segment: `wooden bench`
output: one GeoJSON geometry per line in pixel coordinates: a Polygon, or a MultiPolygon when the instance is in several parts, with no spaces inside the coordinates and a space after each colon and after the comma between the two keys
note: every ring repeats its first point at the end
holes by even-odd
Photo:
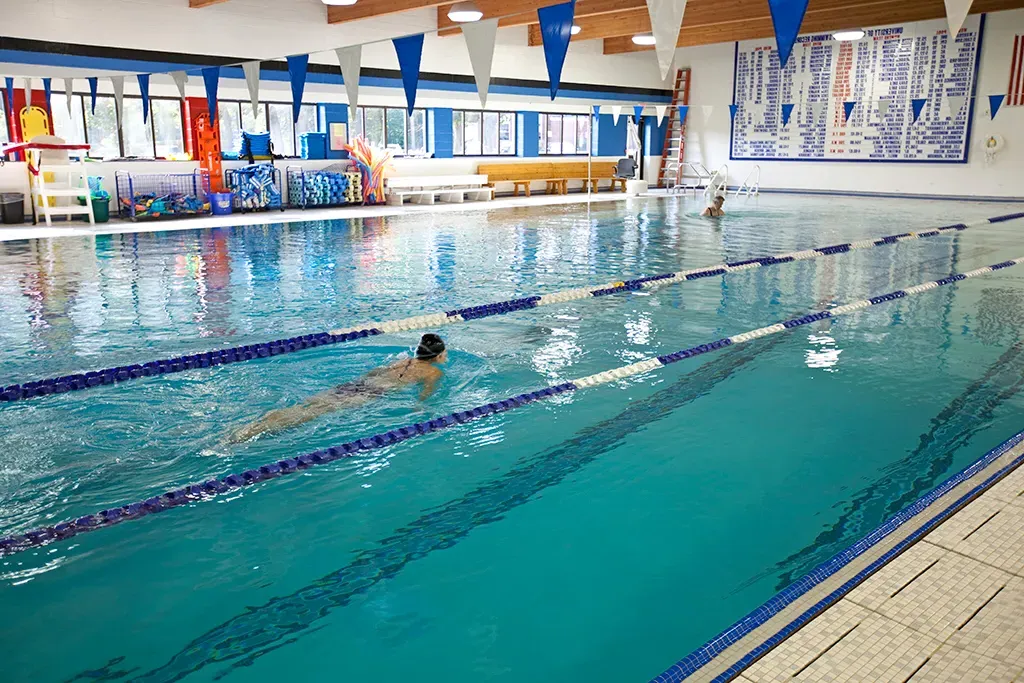
{"type": "Polygon", "coordinates": [[[452,176],[401,176],[385,178],[387,204],[402,205],[407,197],[413,202],[423,204],[435,204],[435,198],[442,202],[453,203],[463,203],[467,197],[472,200],[485,201],[493,199],[494,188],[490,186],[486,175],[456,175],[452,176]]]}
{"type": "Polygon", "coordinates": [[[581,162],[546,162],[491,164],[480,164],[477,168],[478,173],[487,175],[489,183],[492,187],[497,182],[511,182],[514,187],[514,196],[519,196],[520,187],[524,189],[525,196],[531,196],[531,183],[543,181],[547,184],[545,190],[548,194],[567,194],[569,180],[581,180],[585,187],[589,183],[593,191],[597,193],[599,180],[610,180],[612,189],[618,185],[625,192],[625,179],[613,177],[617,165],[613,162],[591,162],[588,175],[588,162],[581,162]]]}

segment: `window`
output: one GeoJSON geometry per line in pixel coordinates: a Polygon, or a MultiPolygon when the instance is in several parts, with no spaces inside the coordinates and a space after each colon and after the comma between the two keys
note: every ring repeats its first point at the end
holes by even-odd
{"type": "Polygon", "coordinates": [[[141,97],[124,97],[121,127],[117,125],[114,97],[104,95],[98,96],[95,115],[91,110],[91,98],[81,95],[71,94],[70,114],[68,110],[68,96],[64,93],[53,93],[51,97],[51,111],[54,134],[70,143],[84,143],[90,145],[89,155],[96,158],[109,158],[121,156],[154,157],[182,157],[185,153],[180,101],[176,98],[150,98],[150,117],[143,123],[141,97]]]}
{"type": "Polygon", "coordinates": [[[363,137],[370,146],[377,149],[387,148],[397,155],[425,155],[427,151],[427,135],[426,112],[421,109],[415,109],[410,117],[404,108],[390,108],[366,106],[361,106],[356,110],[354,119],[349,122],[350,138],[363,137]]]}
{"type": "Polygon", "coordinates": [[[453,151],[456,156],[483,156],[516,155],[515,133],[515,115],[511,112],[488,112],[459,110],[453,112],[453,151]]]}
{"type": "Polygon", "coordinates": [[[111,158],[121,156],[120,138],[117,123],[115,103],[113,96],[98,96],[96,102],[95,113],[90,105],[85,107],[85,118],[87,141],[90,145],[89,155],[94,157],[101,158],[111,158]]]}
{"type": "Polygon", "coordinates": [[[307,132],[317,132],[318,128],[316,104],[304,104],[300,106],[299,118],[297,122],[293,122],[293,111],[291,103],[262,103],[258,105],[255,117],[250,102],[234,101],[218,101],[218,114],[222,152],[236,155],[241,149],[241,132],[256,133],[269,132],[274,153],[286,157],[297,157],[300,151],[299,136],[307,132]]]}
{"type": "Polygon", "coordinates": [[[539,154],[544,155],[586,155],[590,147],[590,132],[591,116],[587,114],[539,114],[539,154]]]}
{"type": "Polygon", "coordinates": [[[2,116],[2,125],[0,125],[0,143],[6,143],[10,141],[9,136],[7,115],[6,114],[6,94],[4,91],[0,91],[0,116],[2,116]]]}
{"type": "Polygon", "coordinates": [[[186,153],[184,142],[181,102],[176,99],[154,99],[150,98],[150,118],[152,122],[155,156],[168,158],[172,157],[183,158],[186,153]]]}
{"type": "Polygon", "coordinates": [[[86,144],[86,138],[83,107],[81,95],[71,95],[71,113],[68,112],[67,97],[64,93],[51,93],[51,110],[55,135],[72,144],[86,144]]]}

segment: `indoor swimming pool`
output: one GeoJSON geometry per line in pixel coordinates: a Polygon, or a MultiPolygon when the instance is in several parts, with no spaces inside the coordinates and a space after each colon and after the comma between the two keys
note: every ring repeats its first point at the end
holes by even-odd
{"type": "MultiPolygon", "coordinates": [[[[1017,266],[667,365],[656,371],[560,394],[526,406],[0,558],[0,655],[11,681],[364,681],[647,681],[1020,429],[1024,395],[1024,266],[1017,266]]],[[[415,316],[972,221],[1024,210],[1022,205],[767,195],[727,201],[724,219],[699,219],[702,202],[682,196],[548,207],[0,243],[0,386],[415,316]]],[[[196,483],[489,403],[956,273],[1024,256],[1024,219],[954,230],[920,239],[532,308],[441,327],[397,332],[270,357],[0,404],[0,537],[27,532],[196,483]],[[230,444],[229,434],[269,410],[289,406],[409,353],[424,331],[441,333],[450,351],[437,393],[422,401],[412,389],[248,443],[230,444]]]]}

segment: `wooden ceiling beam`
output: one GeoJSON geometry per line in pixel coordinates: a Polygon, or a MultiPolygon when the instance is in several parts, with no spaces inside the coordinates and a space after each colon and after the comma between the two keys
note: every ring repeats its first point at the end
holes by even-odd
{"type": "MultiPolygon", "coordinates": [[[[574,41],[589,40],[620,36],[631,36],[638,33],[651,32],[651,27],[648,10],[644,9],[629,10],[616,13],[576,18],[575,23],[581,28],[581,32],[570,39],[574,41]]],[[[543,46],[539,24],[530,24],[528,28],[528,46],[543,46]]]]}
{"type": "Polygon", "coordinates": [[[228,0],[189,0],[189,8],[202,8],[222,3],[228,0]]]}
{"type": "Polygon", "coordinates": [[[436,0],[361,0],[353,5],[343,6],[333,5],[328,7],[328,24],[340,24],[367,18],[384,16],[414,10],[435,7],[443,3],[436,0]]]}
{"type": "MultiPolygon", "coordinates": [[[[552,4],[554,0],[475,0],[477,5],[484,12],[484,18],[500,17],[498,26],[505,27],[539,24],[536,10],[552,4]]],[[[579,19],[632,10],[643,9],[646,13],[646,0],[579,0],[576,6],[575,17],[579,19]]],[[[458,24],[448,19],[447,14],[451,6],[451,3],[438,6],[437,13],[437,24],[440,35],[459,34],[458,24]]]]}

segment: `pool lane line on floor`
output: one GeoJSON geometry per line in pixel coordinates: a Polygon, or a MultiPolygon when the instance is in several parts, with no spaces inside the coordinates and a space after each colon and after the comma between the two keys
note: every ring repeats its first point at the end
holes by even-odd
{"type": "Polygon", "coordinates": [[[642,361],[544,388],[423,422],[408,425],[325,449],[267,464],[260,467],[172,490],[155,497],[29,531],[20,535],[0,538],[0,557],[69,538],[79,534],[163,511],[187,503],[245,487],[261,481],[300,471],[360,453],[378,450],[406,440],[510,410],[563,393],[591,387],[659,369],[669,364],[822,320],[846,314],[1024,263],[1024,256],[962,273],[952,274],[944,278],[828,309],[642,361]]]}
{"type": "Polygon", "coordinates": [[[988,218],[968,224],[961,223],[918,232],[910,232],[770,256],[714,265],[673,273],[649,276],[499,302],[348,328],[171,358],[15,384],[0,388],[0,403],[9,402],[115,384],[143,377],[157,376],[274,356],[316,347],[352,341],[382,334],[420,329],[435,329],[441,326],[554,304],[647,289],[766,266],[846,253],[850,251],[934,236],[942,233],[1024,218],[1024,212],[988,218]]]}

